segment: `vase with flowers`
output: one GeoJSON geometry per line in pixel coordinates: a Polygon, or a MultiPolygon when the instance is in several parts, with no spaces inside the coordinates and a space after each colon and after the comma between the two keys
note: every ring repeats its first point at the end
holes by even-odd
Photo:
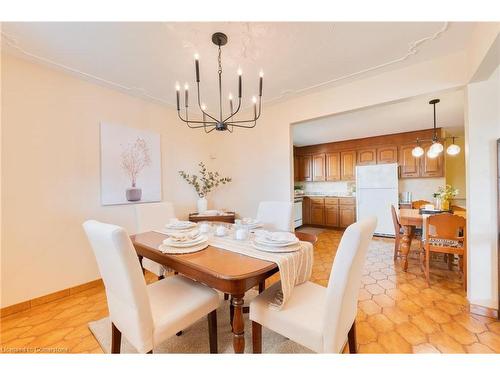
{"type": "Polygon", "coordinates": [[[199,198],[197,204],[198,213],[202,213],[207,211],[208,204],[207,199],[207,195],[220,185],[224,185],[232,181],[232,179],[228,177],[220,177],[220,174],[217,172],[208,171],[204,163],[202,161],[198,164],[200,168],[199,172],[200,176],[193,174],[192,176],[184,171],[179,171],[180,176],[189,184],[193,186],[199,198]]]}
{"type": "Polygon", "coordinates": [[[450,202],[459,192],[459,190],[455,188],[448,184],[444,186],[440,186],[437,191],[434,195],[436,197],[440,200],[440,204],[441,210],[446,211],[450,210],[450,202]]]}

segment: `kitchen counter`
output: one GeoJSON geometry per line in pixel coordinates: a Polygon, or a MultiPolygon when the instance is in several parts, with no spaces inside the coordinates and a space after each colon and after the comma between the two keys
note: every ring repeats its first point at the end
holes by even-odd
{"type": "Polygon", "coordinates": [[[325,197],[344,198],[355,198],[355,195],[344,194],[328,193],[306,193],[304,194],[299,196],[308,197],[325,197]]]}

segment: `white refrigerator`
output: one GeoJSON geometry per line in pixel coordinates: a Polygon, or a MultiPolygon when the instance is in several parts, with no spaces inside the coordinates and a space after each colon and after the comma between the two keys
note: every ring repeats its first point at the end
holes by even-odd
{"type": "Polygon", "coordinates": [[[356,199],[357,219],[359,220],[371,216],[377,216],[377,226],[375,230],[375,234],[386,236],[395,236],[394,227],[392,222],[391,205],[398,209],[398,168],[396,163],[391,164],[386,164],[359,166],[356,167],[356,199]]]}

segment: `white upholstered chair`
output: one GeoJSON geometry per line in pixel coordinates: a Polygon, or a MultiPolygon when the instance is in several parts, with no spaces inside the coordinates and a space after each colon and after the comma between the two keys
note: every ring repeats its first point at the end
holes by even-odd
{"type": "Polygon", "coordinates": [[[146,286],[137,255],[129,237],[123,228],[89,219],[83,226],[95,255],[102,279],[104,283],[112,328],[112,338],[111,353],[120,353],[121,334],[123,334],[134,348],[141,353],[151,353],[155,346],[189,326],[204,316],[208,314],[210,345],[210,353],[217,353],[217,337],[216,310],[219,305],[219,295],[212,289],[182,276],[172,276],[146,286]]]}
{"type": "MultiPolygon", "coordinates": [[[[141,233],[154,230],[160,230],[164,228],[164,225],[168,223],[170,219],[175,218],[174,208],[171,202],[159,202],[157,203],[153,203],[139,204],[135,205],[136,229],[136,233],[141,233]]],[[[142,267],[157,275],[161,280],[165,273],[165,269],[162,265],[144,257],[142,263],[142,267]]]]}
{"type": "Polygon", "coordinates": [[[363,267],[368,247],[376,226],[376,217],[371,217],[350,225],[344,232],[336,254],[327,288],[311,282],[306,282],[295,287],[291,297],[280,311],[270,308],[269,304],[280,286],[279,282],[271,286],[253,300],[250,305],[250,318],[252,324],[253,353],[261,353],[262,348],[261,335],[262,325],[316,352],[323,353],[340,353],[348,340],[350,353],[356,353],[355,326],[355,319],[357,312],[357,303],[363,267]]]}
{"type": "Polygon", "coordinates": [[[257,220],[264,224],[265,229],[277,231],[293,231],[293,203],[286,201],[264,201],[259,204],[257,215],[257,220]]]}

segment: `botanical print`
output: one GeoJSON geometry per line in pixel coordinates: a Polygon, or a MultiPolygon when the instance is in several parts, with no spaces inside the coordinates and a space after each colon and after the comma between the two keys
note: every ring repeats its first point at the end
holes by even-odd
{"type": "Polygon", "coordinates": [[[107,123],[101,123],[101,203],[105,205],[161,201],[160,135],[156,133],[107,123]]]}

